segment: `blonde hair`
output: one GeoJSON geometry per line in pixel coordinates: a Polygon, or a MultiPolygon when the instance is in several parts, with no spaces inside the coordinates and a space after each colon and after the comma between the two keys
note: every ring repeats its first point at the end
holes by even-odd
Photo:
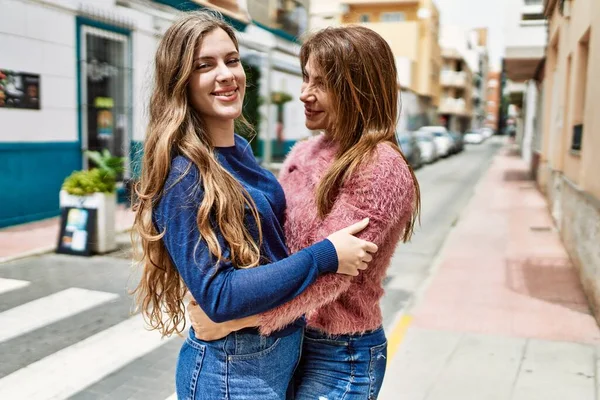
{"type": "MultiPolygon", "coordinates": [[[[318,184],[316,192],[316,200],[319,217],[322,218],[330,212],[340,187],[357,168],[370,157],[379,143],[387,143],[400,153],[406,162],[406,159],[399,148],[395,138],[398,110],[397,72],[393,54],[387,42],[373,30],[360,26],[325,28],[312,35],[302,46],[300,55],[303,72],[309,58],[313,57],[319,70],[323,71],[326,89],[331,98],[334,120],[326,132],[339,146],[335,160],[318,184]]],[[[420,191],[418,182],[411,167],[407,162],[415,188],[415,203],[412,215],[408,220],[404,230],[403,240],[408,241],[412,235],[417,217],[420,211],[420,191]]]]}
{"type": "Polygon", "coordinates": [[[162,198],[174,153],[180,154],[190,160],[200,173],[204,195],[197,212],[196,221],[200,233],[201,241],[205,241],[210,253],[217,264],[222,261],[230,261],[240,268],[249,268],[259,265],[262,238],[259,214],[250,196],[242,186],[216,159],[210,139],[203,126],[202,115],[194,110],[188,97],[188,82],[193,71],[194,53],[206,35],[216,29],[224,30],[239,50],[234,30],[216,13],[203,11],[185,14],[170,26],[160,41],[155,58],[154,85],[149,107],[149,124],[147,128],[140,180],[135,184],[135,193],[138,199],[134,205],[135,217],[132,234],[132,239],[141,243],[139,263],[142,267],[142,278],[135,290],[137,304],[150,327],[159,330],[164,336],[182,332],[185,327],[185,310],[183,299],[187,291],[178,271],[172,263],[162,239],[168,227],[162,232],[157,232],[152,221],[153,209],[162,198]],[[244,225],[245,209],[249,209],[256,222],[259,234],[258,244],[244,225]],[[230,250],[230,258],[225,259],[209,217],[213,217],[230,250]]]}

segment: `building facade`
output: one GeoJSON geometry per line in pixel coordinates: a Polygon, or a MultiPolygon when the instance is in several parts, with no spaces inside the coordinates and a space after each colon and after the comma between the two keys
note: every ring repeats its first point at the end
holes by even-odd
{"type": "Polygon", "coordinates": [[[485,126],[486,114],[486,109],[487,81],[489,69],[488,34],[487,28],[477,28],[468,32],[468,43],[467,62],[470,66],[473,73],[473,88],[472,95],[473,111],[472,116],[471,129],[479,129],[485,126]]]}
{"type": "Polygon", "coordinates": [[[492,129],[497,133],[499,120],[499,113],[501,105],[501,98],[500,85],[501,73],[498,71],[489,71],[486,84],[485,101],[485,108],[486,116],[484,126],[492,129]]]}
{"type": "Polygon", "coordinates": [[[473,88],[473,74],[468,64],[460,52],[452,48],[445,48],[442,50],[443,64],[440,83],[442,87],[442,92],[440,104],[438,111],[441,124],[445,126],[449,130],[455,132],[464,132],[470,129],[473,112],[473,104],[472,100],[473,88]]]}
{"type": "Polygon", "coordinates": [[[594,0],[557,1],[545,0],[544,10],[549,22],[549,35],[544,76],[543,109],[543,130],[537,179],[540,187],[549,200],[551,212],[568,251],[579,272],[585,291],[597,317],[600,322],[600,284],[598,278],[600,271],[600,179],[598,173],[600,169],[600,114],[595,109],[600,91],[600,3],[594,0]]]}
{"type": "Polygon", "coordinates": [[[540,127],[538,122],[540,118],[537,114],[541,97],[539,95],[540,88],[536,80],[543,61],[547,38],[547,28],[543,10],[543,0],[505,0],[505,38],[506,48],[503,63],[502,91],[512,105],[510,118],[500,120],[500,129],[510,133],[514,133],[516,143],[520,145],[523,158],[529,163],[533,161],[534,143],[538,142],[535,137],[540,134],[540,127]]]}
{"type": "Polygon", "coordinates": [[[398,71],[400,87],[407,92],[401,98],[411,101],[415,93],[419,99],[410,106],[406,106],[402,130],[413,130],[425,125],[437,123],[437,109],[440,103],[441,88],[439,79],[442,64],[441,51],[439,44],[439,11],[431,0],[346,0],[340,3],[342,24],[358,24],[372,29],[386,39],[394,54],[398,71]]]}
{"type": "Polygon", "coordinates": [[[487,29],[481,28],[466,30],[460,26],[452,25],[443,25],[441,31],[440,42],[444,59],[440,81],[442,89],[442,103],[440,107],[441,119],[449,129],[463,132],[469,129],[475,129],[483,127],[486,115],[485,110],[486,85],[489,60],[487,44],[487,29]]]}
{"type": "Polygon", "coordinates": [[[0,93],[0,184],[7,189],[0,193],[0,228],[54,216],[59,214],[58,196],[63,180],[75,170],[89,168],[84,151],[107,149],[113,154],[126,158],[127,170],[122,178],[126,181],[138,175],[147,119],[146,110],[151,88],[154,54],[160,37],[182,10],[218,9],[237,31],[243,61],[256,72],[248,80],[258,82],[254,95],[260,121],[257,153],[266,159],[285,153],[294,142],[309,135],[302,121],[302,104],[298,98],[302,81],[298,59],[299,41],[308,20],[307,1],[275,2],[265,18],[254,8],[263,1],[219,0],[127,0],[5,0],[0,15],[0,78],[2,82],[0,93]],[[256,11],[260,21],[254,21],[247,8],[256,11]]]}

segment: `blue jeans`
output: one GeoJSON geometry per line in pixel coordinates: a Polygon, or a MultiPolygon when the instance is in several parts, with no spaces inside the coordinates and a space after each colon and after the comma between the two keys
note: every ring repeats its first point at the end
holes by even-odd
{"type": "Polygon", "coordinates": [[[304,339],[302,358],[295,375],[295,400],[359,400],[376,399],[379,393],[385,373],[387,358],[387,343],[383,327],[361,335],[342,335],[331,337],[312,329],[306,329],[304,339]]]}
{"type": "Polygon", "coordinates": [[[180,350],[176,372],[176,388],[178,400],[242,400],[247,399],[282,400],[291,397],[293,376],[300,358],[304,330],[299,329],[288,336],[278,338],[261,336],[254,330],[245,330],[232,333],[223,339],[207,342],[196,338],[191,328],[188,337],[180,350]]]}

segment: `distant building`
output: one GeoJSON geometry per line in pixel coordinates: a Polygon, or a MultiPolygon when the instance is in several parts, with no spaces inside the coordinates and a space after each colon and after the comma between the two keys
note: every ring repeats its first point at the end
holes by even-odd
{"type": "MultiPolygon", "coordinates": [[[[536,81],[544,55],[547,39],[547,29],[546,22],[543,12],[543,0],[505,0],[505,56],[503,60],[503,96],[508,97],[510,104],[514,105],[515,114],[508,128],[516,130],[516,141],[521,147],[523,156],[526,161],[530,162],[538,140],[540,130],[538,114],[541,88],[536,81]]],[[[499,129],[505,129],[507,120],[501,120],[499,129]]]]}
{"type": "MultiPolygon", "coordinates": [[[[441,51],[438,41],[439,29],[439,12],[432,0],[417,0],[408,2],[403,0],[384,0],[380,1],[362,0],[346,0],[339,3],[342,24],[358,24],[374,30],[384,37],[389,44],[395,57],[400,87],[403,91],[403,101],[412,103],[403,106],[405,112],[400,120],[400,130],[413,130],[425,125],[437,123],[437,109],[440,103],[440,86],[439,77],[442,64],[441,51]]],[[[321,17],[328,15],[324,11],[321,17]]]]}
{"type": "Polygon", "coordinates": [[[444,48],[442,51],[443,63],[440,82],[442,87],[442,92],[440,104],[438,111],[441,123],[448,129],[455,132],[464,132],[470,128],[473,111],[472,97],[473,93],[473,74],[468,64],[461,53],[455,49],[451,48],[444,48]]]}
{"type": "Polygon", "coordinates": [[[500,86],[501,74],[499,71],[492,71],[488,73],[488,77],[486,85],[485,104],[485,121],[484,126],[491,128],[495,131],[498,131],[499,113],[502,99],[501,96],[500,86]]]}

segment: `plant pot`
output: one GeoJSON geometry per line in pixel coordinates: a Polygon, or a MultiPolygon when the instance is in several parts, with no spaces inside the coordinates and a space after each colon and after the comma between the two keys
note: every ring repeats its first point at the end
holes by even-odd
{"type": "Polygon", "coordinates": [[[85,196],[70,195],[65,191],[61,189],[59,199],[60,207],[78,207],[96,209],[97,220],[92,243],[91,248],[94,253],[104,253],[116,250],[117,246],[116,241],[115,216],[116,208],[116,195],[113,193],[96,193],[85,196]]]}

